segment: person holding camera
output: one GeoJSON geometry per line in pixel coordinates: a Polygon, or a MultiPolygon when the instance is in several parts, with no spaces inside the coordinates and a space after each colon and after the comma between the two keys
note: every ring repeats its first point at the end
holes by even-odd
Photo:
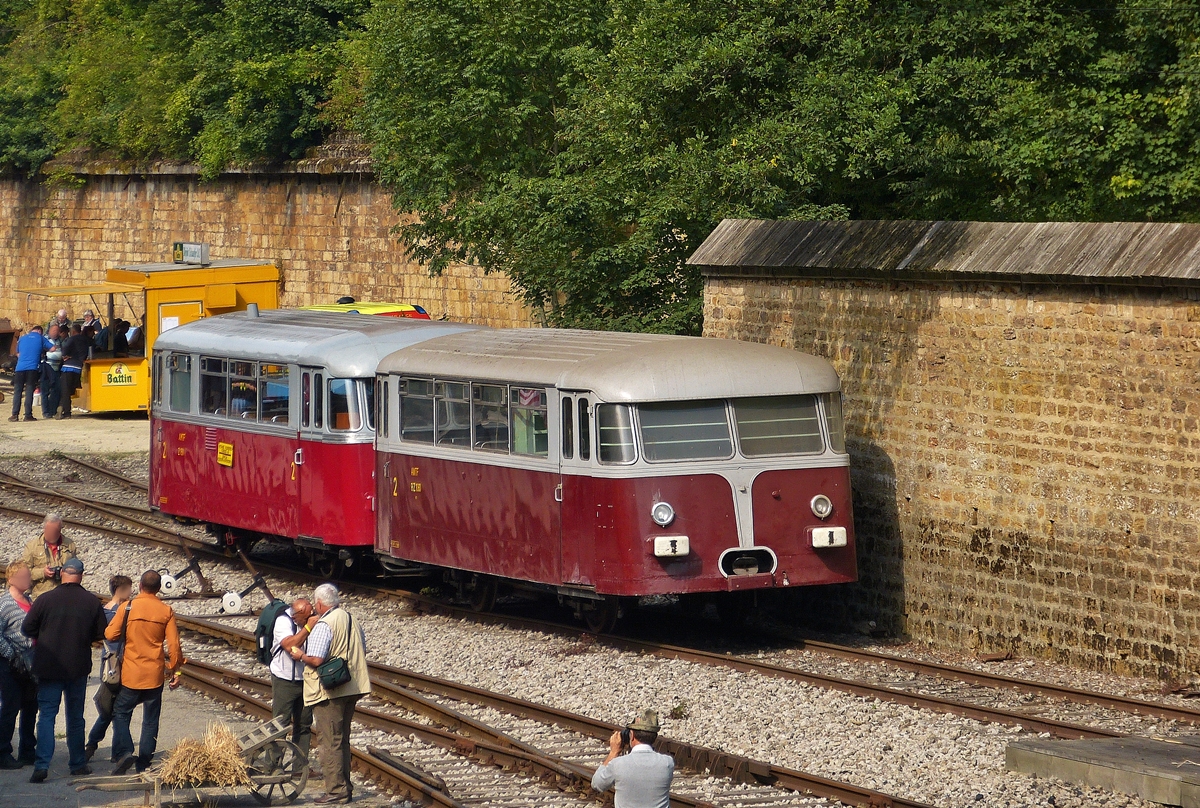
{"type": "Polygon", "coordinates": [[[671,786],[675,763],[671,756],[654,752],[653,745],[660,729],[657,711],[648,709],[625,729],[615,731],[609,739],[610,751],[603,764],[596,770],[591,783],[594,790],[603,792],[615,787],[614,808],[669,808],[671,786]]]}
{"type": "Polygon", "coordinates": [[[30,568],[33,584],[31,596],[35,600],[40,596],[56,588],[61,583],[61,571],[66,562],[78,555],[75,545],[62,535],[63,520],[57,513],[50,513],[45,516],[42,534],[25,545],[22,559],[30,568]]]}

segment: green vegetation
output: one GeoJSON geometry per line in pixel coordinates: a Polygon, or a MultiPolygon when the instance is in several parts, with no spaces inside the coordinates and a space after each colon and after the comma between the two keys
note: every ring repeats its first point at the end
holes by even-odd
{"type": "Polygon", "coordinates": [[[49,157],[79,149],[127,158],[197,159],[211,178],[227,165],[261,157],[294,158],[335,131],[355,132],[372,146],[379,173],[402,212],[417,214],[399,233],[432,272],[464,259],[509,276],[552,325],[695,333],[700,326],[699,279],[682,262],[721,217],[1200,220],[1200,8],[1169,2],[1139,6],[1025,0],[885,3],[790,0],[273,0],[0,0],[0,169],[33,172],[49,157]]]}

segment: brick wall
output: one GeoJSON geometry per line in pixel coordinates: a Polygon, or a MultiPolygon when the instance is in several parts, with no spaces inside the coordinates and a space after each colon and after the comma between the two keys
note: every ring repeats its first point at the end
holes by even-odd
{"type": "Polygon", "coordinates": [[[705,282],[705,334],[773,343],[827,357],[842,376],[852,462],[861,580],[853,589],[823,596],[850,604],[848,619],[869,620],[940,647],[974,653],[1014,652],[1125,673],[1189,678],[1200,665],[1200,296],[1195,289],[1074,286],[1030,286],[960,282],[843,281],[712,277],[705,282]]]}
{"type": "MultiPolygon", "coordinates": [[[[436,279],[407,257],[389,231],[399,220],[386,193],[365,174],[286,170],[275,173],[229,174],[214,182],[201,182],[188,167],[164,166],[160,173],[137,174],[111,169],[81,172],[82,188],[60,188],[14,179],[0,179],[0,317],[9,316],[16,323],[47,320],[58,303],[35,297],[28,313],[24,296],[12,292],[17,287],[78,284],[103,280],[106,269],[114,264],[168,261],[171,242],[180,240],[209,242],[213,258],[252,258],[276,260],[283,273],[281,306],[331,303],[347,293],[360,300],[417,303],[435,316],[495,326],[532,325],[532,314],[512,295],[507,278],[457,266],[436,279]]],[[[71,303],[74,315],[92,304],[83,300],[71,303]]]]}

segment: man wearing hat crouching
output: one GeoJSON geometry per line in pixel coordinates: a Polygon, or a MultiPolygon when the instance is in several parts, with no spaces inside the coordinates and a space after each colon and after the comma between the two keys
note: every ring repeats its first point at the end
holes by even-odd
{"type": "Polygon", "coordinates": [[[616,730],[610,738],[610,753],[592,777],[592,788],[601,793],[615,786],[615,808],[669,808],[669,798],[674,769],[673,757],[653,751],[653,746],[659,731],[658,714],[653,710],[646,711],[624,731],[616,730]],[[626,735],[628,735],[629,753],[621,755],[626,735]]]}

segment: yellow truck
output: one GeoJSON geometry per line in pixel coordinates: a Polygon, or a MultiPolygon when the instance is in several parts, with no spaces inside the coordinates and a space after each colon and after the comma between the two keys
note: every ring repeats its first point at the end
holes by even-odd
{"type": "MultiPolygon", "coordinates": [[[[226,259],[199,264],[162,263],[116,266],[108,269],[106,282],[80,286],[18,289],[19,294],[56,298],[90,298],[97,311],[104,313],[106,325],[114,321],[115,299],[120,296],[133,314],[128,319],[136,327],[144,328],[144,348],[124,356],[115,356],[112,351],[96,349],[84,368],[81,392],[76,394],[75,405],[94,412],[148,411],[151,393],[150,352],[159,333],[207,316],[245,309],[252,303],[263,309],[278,307],[279,269],[269,261],[226,259]],[[99,297],[107,297],[105,307],[96,303],[99,297]]],[[[180,245],[176,245],[175,254],[178,261],[181,255],[180,245]]]]}

